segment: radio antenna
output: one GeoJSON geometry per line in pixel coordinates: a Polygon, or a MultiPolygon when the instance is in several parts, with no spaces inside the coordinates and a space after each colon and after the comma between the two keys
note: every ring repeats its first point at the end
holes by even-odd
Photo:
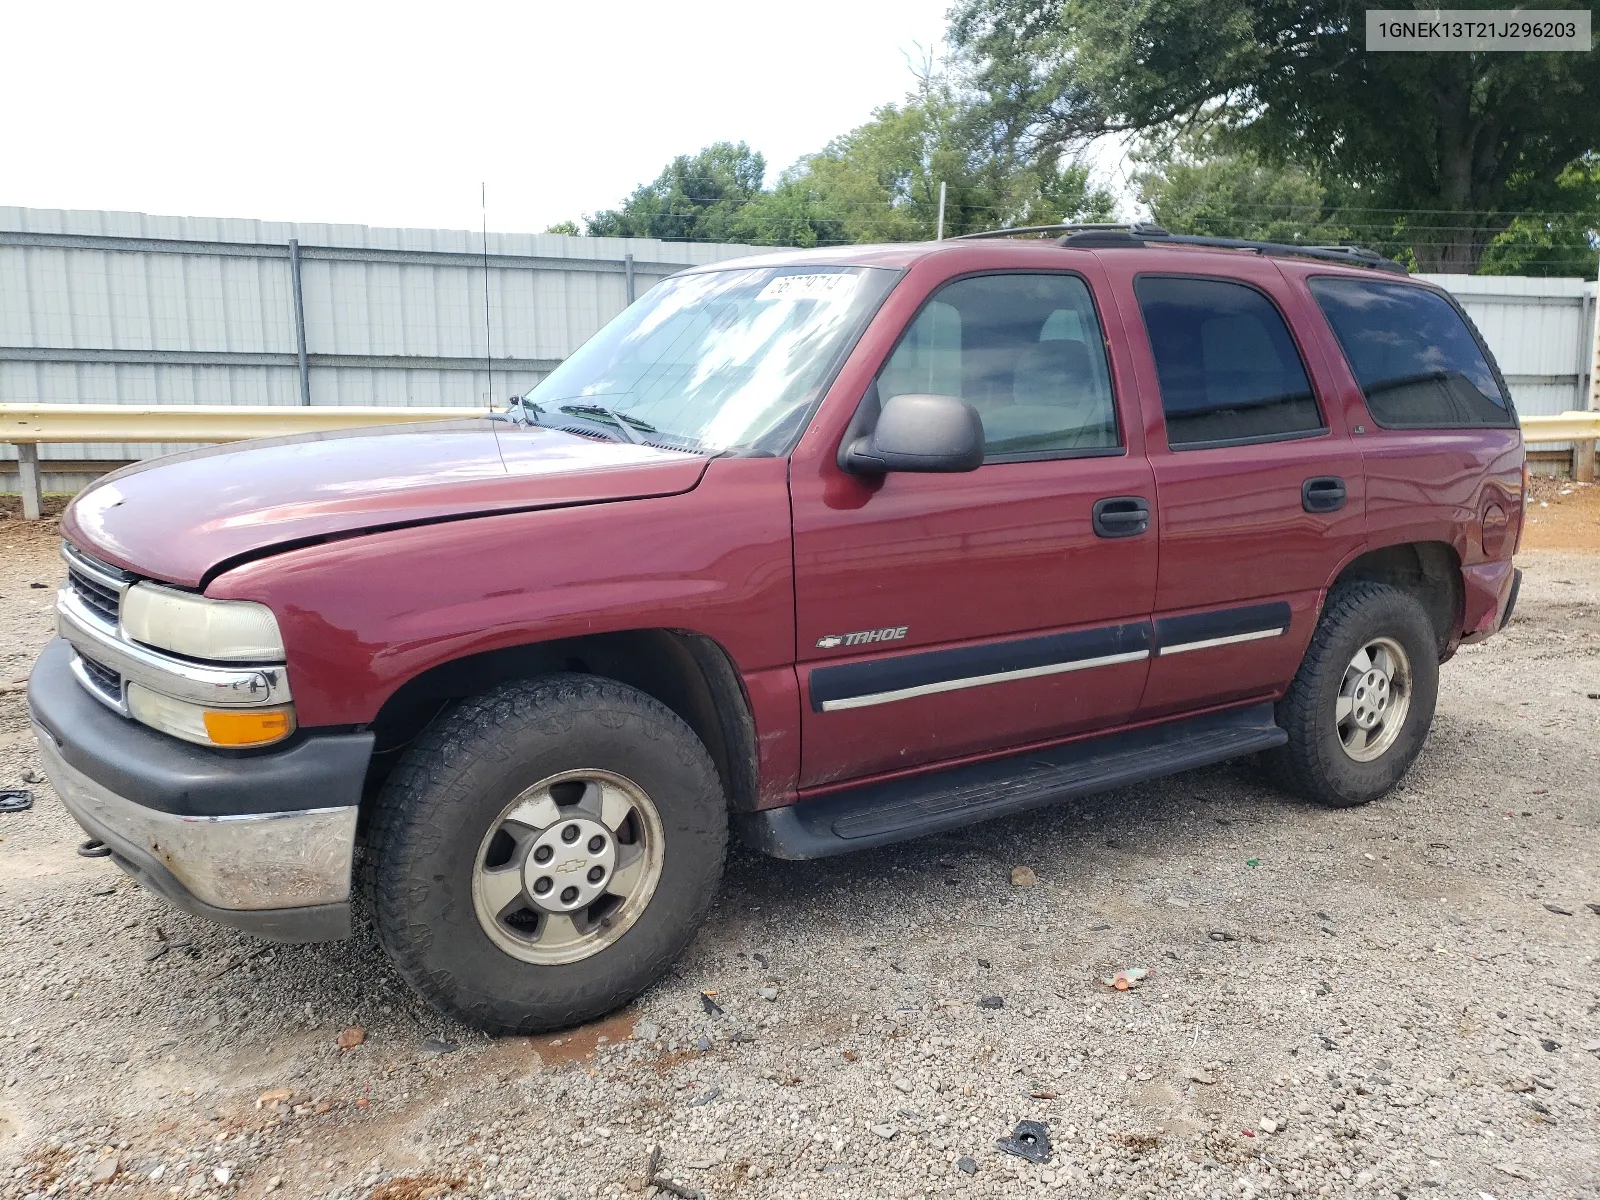
{"type": "Polygon", "coordinates": [[[487,239],[486,181],[480,181],[480,199],[482,219],[482,245],[485,321],[485,359],[488,378],[488,406],[492,409],[494,405],[494,387],[493,380],[490,321],[491,317],[490,300],[489,261],[487,239]]]}

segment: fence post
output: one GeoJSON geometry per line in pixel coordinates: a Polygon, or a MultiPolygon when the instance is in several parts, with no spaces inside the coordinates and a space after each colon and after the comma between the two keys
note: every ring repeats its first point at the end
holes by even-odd
{"type": "MultiPolygon", "coordinates": [[[[1600,283],[1597,283],[1596,301],[1591,310],[1594,315],[1592,335],[1592,350],[1589,374],[1589,391],[1585,407],[1592,412],[1600,407],[1600,283]]],[[[1572,448],[1572,477],[1576,482],[1593,483],[1595,479],[1597,442],[1592,440],[1574,442],[1572,448]]]]}
{"type": "Polygon", "coordinates": [[[290,258],[295,319],[297,354],[301,404],[308,407],[311,403],[310,394],[301,269],[300,247],[297,239],[290,239],[288,243],[290,258]]]}
{"type": "Polygon", "coordinates": [[[634,270],[634,256],[629,252],[624,258],[625,283],[626,287],[626,301],[630,305],[636,300],[636,290],[634,270]]]}
{"type": "Polygon", "coordinates": [[[42,519],[42,494],[37,443],[29,442],[15,443],[18,454],[19,477],[24,519],[31,520],[42,519]]]}

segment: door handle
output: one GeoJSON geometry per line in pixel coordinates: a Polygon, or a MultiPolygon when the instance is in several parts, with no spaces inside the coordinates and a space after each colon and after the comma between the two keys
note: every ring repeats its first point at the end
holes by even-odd
{"type": "Polygon", "coordinates": [[[1347,498],[1347,491],[1344,479],[1337,477],[1315,477],[1305,481],[1302,487],[1302,508],[1309,513],[1325,513],[1337,511],[1343,507],[1347,498]]]}
{"type": "Polygon", "coordinates": [[[1103,538],[1118,538],[1136,536],[1145,533],[1149,527],[1150,513],[1148,501],[1138,496],[1106,497],[1095,502],[1092,511],[1092,522],[1095,534],[1103,538]]]}

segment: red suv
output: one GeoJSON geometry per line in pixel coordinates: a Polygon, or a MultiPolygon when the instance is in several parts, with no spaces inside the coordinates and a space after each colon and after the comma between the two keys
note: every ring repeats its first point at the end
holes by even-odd
{"type": "Polygon", "coordinates": [[[787,253],[688,270],[652,289],[506,412],[489,418],[295,437],[198,450],[116,472],[79,496],[63,519],[68,580],[28,694],[47,771],[65,805],[126,871],[186,910],[272,938],[315,941],[346,936],[358,877],[382,940],[402,975],[435,1004],[487,1030],[530,1032],[595,1017],[646,988],[689,941],[718,887],[730,825],[757,849],[795,859],[873,847],[1240,755],[1261,754],[1286,788],[1330,805],[1362,804],[1394,787],[1419,752],[1434,713],[1439,664],[1509,619],[1525,493],[1524,448],[1503,377],[1453,299],[1369,253],[1187,238],[1136,226],[787,253]]]}

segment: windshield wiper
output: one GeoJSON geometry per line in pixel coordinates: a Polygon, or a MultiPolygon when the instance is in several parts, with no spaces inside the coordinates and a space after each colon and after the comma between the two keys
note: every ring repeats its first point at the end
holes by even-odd
{"type": "MultiPolygon", "coordinates": [[[[607,406],[586,403],[561,405],[556,411],[595,425],[609,433],[614,431],[619,439],[629,444],[641,444],[634,432],[656,435],[660,433],[656,426],[629,414],[621,413],[607,406]]],[[[559,418],[527,397],[511,397],[509,411],[502,417],[495,413],[496,418],[531,426],[559,428],[559,418]]],[[[684,443],[670,448],[678,448],[690,453],[704,453],[698,439],[676,434],[661,435],[669,443],[684,443]]]]}
{"type": "Polygon", "coordinates": [[[658,432],[656,427],[635,417],[619,413],[607,406],[596,404],[577,404],[575,405],[562,405],[559,410],[564,413],[587,418],[605,417],[616,427],[630,444],[639,444],[633,432],[654,433],[658,432]]]}
{"type": "MultiPolygon", "coordinates": [[[[597,405],[562,406],[559,411],[610,430],[614,428],[621,440],[630,444],[637,444],[628,426],[610,409],[597,405]]],[[[526,397],[513,396],[505,419],[529,426],[559,427],[548,419],[547,410],[526,397]]],[[[643,426],[653,432],[653,428],[635,420],[634,424],[643,426]]]]}
{"type": "Polygon", "coordinates": [[[522,396],[514,395],[509,398],[508,407],[504,415],[494,410],[488,414],[490,420],[502,420],[533,427],[539,423],[538,418],[544,411],[541,407],[522,396]]]}

